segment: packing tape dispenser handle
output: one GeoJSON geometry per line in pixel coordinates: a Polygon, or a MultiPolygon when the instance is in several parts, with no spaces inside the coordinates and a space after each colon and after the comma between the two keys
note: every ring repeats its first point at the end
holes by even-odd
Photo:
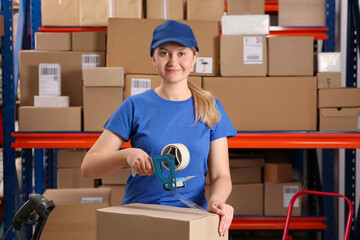
{"type": "MultiPolygon", "coordinates": [[[[180,143],[175,143],[173,144],[169,144],[164,147],[161,152],[161,155],[166,155],[171,154],[175,156],[175,170],[180,170],[185,169],[188,165],[190,161],[190,155],[189,151],[185,145],[180,143]]],[[[135,177],[136,173],[135,169],[131,168],[130,172],[133,177],[135,177]]],[[[167,169],[169,169],[167,165],[163,163],[163,166],[167,169]]]]}

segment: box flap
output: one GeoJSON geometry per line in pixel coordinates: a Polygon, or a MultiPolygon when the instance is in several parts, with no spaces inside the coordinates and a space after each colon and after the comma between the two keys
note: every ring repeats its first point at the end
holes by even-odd
{"type": "Polygon", "coordinates": [[[335,118],[342,117],[342,118],[349,117],[353,118],[354,117],[358,117],[359,115],[359,108],[322,108],[324,109],[320,109],[320,113],[321,117],[331,118],[335,118]]]}
{"type": "Polygon", "coordinates": [[[74,188],[72,189],[47,189],[43,196],[49,200],[53,200],[57,204],[68,204],[91,203],[110,203],[110,196],[111,188],[74,188]]]}
{"type": "Polygon", "coordinates": [[[140,215],[149,217],[160,218],[173,219],[177,220],[188,221],[196,219],[200,219],[206,217],[211,217],[211,215],[218,216],[205,210],[194,209],[190,208],[183,208],[170,206],[147,204],[135,204],[130,204],[122,206],[117,206],[96,210],[98,211],[109,212],[130,215],[140,215]]]}

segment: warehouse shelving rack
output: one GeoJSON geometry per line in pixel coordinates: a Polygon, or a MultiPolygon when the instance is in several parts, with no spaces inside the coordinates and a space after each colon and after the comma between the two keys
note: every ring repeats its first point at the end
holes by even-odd
{"type": "MultiPolygon", "coordinates": [[[[3,146],[4,162],[4,229],[10,228],[12,218],[16,211],[27,198],[28,193],[33,192],[43,193],[46,188],[56,187],[56,148],[90,148],[98,137],[100,133],[15,133],[15,109],[17,78],[14,69],[18,69],[18,63],[16,59],[19,49],[13,49],[12,28],[12,0],[1,0],[1,13],[4,17],[5,27],[5,35],[2,39],[3,97],[3,122],[4,142],[3,146]],[[15,162],[15,148],[21,148],[23,161],[22,191],[20,196],[16,175],[15,162]],[[31,184],[34,178],[35,184],[31,184]]],[[[253,133],[238,133],[238,136],[229,140],[229,148],[265,148],[324,149],[324,174],[323,179],[324,191],[334,191],[333,177],[334,173],[333,149],[345,148],[347,153],[346,162],[346,194],[355,203],[355,192],[354,181],[356,173],[352,170],[355,166],[356,162],[354,153],[354,149],[360,149],[360,133],[287,132],[277,132],[253,133]]],[[[269,30],[271,35],[310,35],[317,39],[325,40],[324,51],[335,51],[335,0],[326,0],[327,12],[327,28],[283,28],[273,27],[269,30]]],[[[36,31],[61,31],[61,28],[41,28],[41,20],[40,0],[22,0],[19,10],[27,14],[25,23],[31,22],[30,26],[24,24],[24,44],[34,48],[33,36],[36,31]]],[[[324,201],[324,217],[295,218],[290,229],[309,229],[324,230],[324,239],[334,239],[333,210],[333,201],[324,201]]],[[[355,43],[351,40],[355,38],[355,24],[360,22],[353,9],[358,9],[358,5],[353,0],[348,0],[349,12],[349,27],[348,61],[351,61],[347,70],[347,86],[356,86],[357,72],[352,74],[358,61],[351,53],[357,48],[355,43]]],[[[230,229],[283,229],[285,218],[235,217],[230,229]]],[[[266,12],[276,13],[278,7],[276,1],[266,1],[266,12]]],[[[359,220],[358,216],[352,232],[352,239],[358,239],[359,220]]],[[[64,31],[94,30],[90,28],[76,28],[74,29],[62,29],[64,31]]],[[[8,234],[8,239],[15,239],[15,232],[8,234]]],[[[99,31],[107,30],[102,27],[99,31]]]]}

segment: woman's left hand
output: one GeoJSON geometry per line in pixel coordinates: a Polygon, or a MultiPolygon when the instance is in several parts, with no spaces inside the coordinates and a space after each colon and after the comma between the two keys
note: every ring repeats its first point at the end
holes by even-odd
{"type": "Polygon", "coordinates": [[[229,229],[230,226],[232,221],[234,212],[234,208],[230,205],[216,201],[212,201],[210,200],[208,204],[208,208],[207,211],[210,212],[217,214],[220,216],[220,221],[218,230],[220,235],[221,236],[225,236],[225,235],[229,229]]]}

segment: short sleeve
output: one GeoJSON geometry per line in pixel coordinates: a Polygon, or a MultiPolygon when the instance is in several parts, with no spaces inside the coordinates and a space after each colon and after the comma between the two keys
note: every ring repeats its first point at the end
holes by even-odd
{"type": "Polygon", "coordinates": [[[121,136],[127,140],[125,141],[129,141],[132,129],[132,118],[134,110],[134,106],[132,101],[128,97],[112,115],[104,125],[104,128],[113,132],[121,136]]]}
{"type": "Polygon", "coordinates": [[[221,116],[220,120],[211,130],[210,141],[213,141],[220,138],[225,137],[229,138],[237,135],[237,132],[232,123],[220,101],[216,99],[216,103],[219,113],[220,111],[221,116]]]}

